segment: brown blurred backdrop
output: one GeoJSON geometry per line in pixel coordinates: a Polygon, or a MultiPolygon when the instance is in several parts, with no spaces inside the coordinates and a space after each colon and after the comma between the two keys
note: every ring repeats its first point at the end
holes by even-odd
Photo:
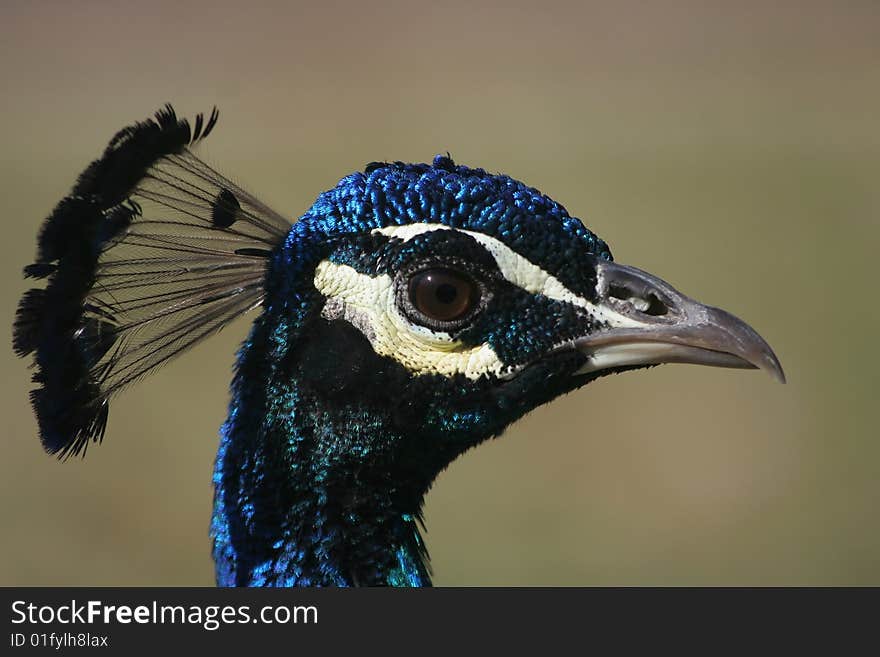
{"type": "Polygon", "coordinates": [[[220,106],[221,125],[205,146],[208,158],[292,218],[303,212],[318,193],[372,159],[424,161],[446,150],[463,163],[509,173],[559,200],[610,243],[617,260],[656,272],[692,296],[743,316],[773,344],[790,378],[782,387],[761,373],[675,366],[605,379],[531,414],[500,439],[463,456],[440,477],[427,500],[428,541],[438,584],[627,584],[880,584],[880,443],[875,426],[878,375],[876,261],[880,235],[880,6],[877,2],[696,2],[521,3],[443,2],[200,3],[6,2],[0,4],[0,180],[3,202],[0,278],[2,453],[0,460],[0,584],[212,584],[209,548],[210,476],[236,346],[248,330],[246,318],[117,399],[106,440],[83,461],[60,463],[41,452],[27,400],[29,371],[9,348],[14,307],[27,286],[19,271],[33,256],[36,232],[44,217],[117,129],[171,101],[186,115],[220,106]]]}

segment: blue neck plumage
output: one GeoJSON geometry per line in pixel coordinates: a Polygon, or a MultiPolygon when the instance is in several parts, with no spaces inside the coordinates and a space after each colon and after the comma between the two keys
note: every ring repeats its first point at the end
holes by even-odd
{"type": "Polygon", "coordinates": [[[407,463],[394,453],[402,438],[393,433],[385,416],[346,393],[344,382],[327,380],[320,359],[336,360],[337,354],[324,354],[311,330],[304,336],[300,328],[321,313],[312,288],[297,289],[296,281],[304,279],[297,270],[312,268],[319,253],[302,248],[294,255],[288,245],[276,257],[273,269],[284,271],[281,277],[270,274],[265,307],[240,353],[229,416],[223,428],[214,477],[215,501],[211,527],[218,585],[232,586],[381,585],[430,586],[425,550],[417,526],[423,495],[437,473],[417,462],[407,463]],[[392,480],[412,483],[401,487],[389,483],[389,473],[399,473],[392,480]]]}
{"type": "MultiPolygon", "coordinates": [[[[423,492],[421,485],[408,488],[390,486],[384,450],[390,455],[397,440],[384,432],[380,421],[368,422],[357,407],[342,409],[325,401],[294,372],[286,371],[263,389],[237,387],[229,419],[224,426],[214,475],[215,505],[212,528],[218,585],[260,586],[331,585],[430,585],[424,549],[417,525],[423,492]],[[363,459],[366,448],[376,450],[369,459],[363,459]]],[[[241,356],[240,371],[267,366],[259,350],[246,347],[241,356]]],[[[401,475],[399,480],[419,480],[419,475],[401,475]]],[[[282,361],[275,373],[288,369],[282,361]]],[[[240,373],[238,381],[253,379],[240,373]]]]}

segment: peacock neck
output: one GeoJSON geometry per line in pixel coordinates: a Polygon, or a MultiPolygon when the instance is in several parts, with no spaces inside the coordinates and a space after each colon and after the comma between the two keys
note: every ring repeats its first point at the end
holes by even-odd
{"type": "Polygon", "coordinates": [[[426,555],[418,526],[423,496],[436,473],[400,458],[400,438],[388,425],[386,417],[341,394],[338,383],[302,375],[322,369],[309,361],[308,349],[297,349],[286,358],[273,358],[269,350],[257,349],[247,344],[240,359],[229,417],[223,428],[214,476],[215,498],[212,532],[218,585],[231,586],[430,586],[426,555]]]}
{"type": "Polygon", "coordinates": [[[430,585],[418,523],[421,498],[389,485],[387,475],[365,469],[348,471],[322,448],[335,443],[342,446],[348,438],[331,427],[316,425],[313,431],[294,430],[282,437],[268,433],[249,442],[227,424],[224,430],[215,473],[215,510],[213,524],[218,581],[221,585],[252,586],[333,586],[430,585]]]}

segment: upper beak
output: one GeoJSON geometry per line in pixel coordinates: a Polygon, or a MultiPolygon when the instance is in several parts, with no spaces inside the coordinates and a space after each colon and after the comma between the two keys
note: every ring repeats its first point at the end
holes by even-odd
{"type": "Polygon", "coordinates": [[[636,268],[600,260],[598,266],[598,310],[606,328],[601,328],[575,341],[575,347],[589,359],[577,373],[586,373],[613,367],[677,362],[737,368],[756,368],[765,370],[780,382],[785,383],[785,375],[777,357],[764,339],[746,323],[726,311],[702,304],[680,293],[663,280],[636,268]]]}

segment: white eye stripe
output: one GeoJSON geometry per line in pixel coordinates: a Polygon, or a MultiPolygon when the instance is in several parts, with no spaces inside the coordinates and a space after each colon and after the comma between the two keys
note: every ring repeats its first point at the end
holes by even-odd
{"type": "Polygon", "coordinates": [[[639,327],[641,323],[618,313],[605,305],[597,305],[571,291],[556,278],[518,253],[496,238],[479,232],[452,228],[443,224],[416,223],[375,229],[371,232],[408,241],[419,235],[438,230],[452,230],[468,235],[474,239],[492,255],[501,273],[507,281],[532,294],[541,294],[551,299],[572,304],[584,308],[595,321],[615,327],[639,327]]]}
{"type": "Polygon", "coordinates": [[[414,324],[404,317],[397,307],[392,277],[384,274],[373,277],[359,272],[352,267],[323,260],[315,270],[314,286],[327,298],[322,314],[328,319],[344,319],[360,330],[370,342],[375,352],[393,359],[416,374],[439,374],[445,376],[461,374],[472,381],[489,374],[500,376],[510,371],[487,343],[470,348],[452,339],[450,335],[433,331],[425,327],[414,324]]]}

